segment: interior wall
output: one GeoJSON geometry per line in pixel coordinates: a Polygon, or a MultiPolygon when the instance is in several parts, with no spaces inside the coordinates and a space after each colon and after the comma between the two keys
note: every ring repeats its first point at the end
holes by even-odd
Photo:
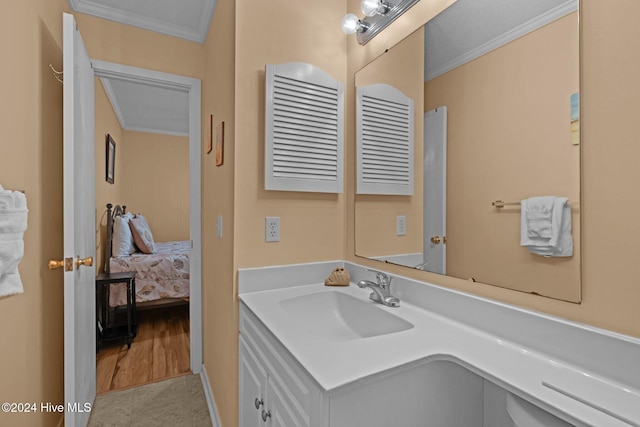
{"type": "Polygon", "coordinates": [[[204,45],[194,42],[127,25],[79,13],[74,15],[91,59],[99,60],[174,74],[202,79],[204,68],[204,45]]]}
{"type": "Polygon", "coordinates": [[[238,388],[237,384],[238,312],[234,284],[234,225],[236,221],[234,216],[234,182],[236,134],[235,71],[235,41],[236,1],[218,0],[216,9],[205,44],[204,75],[202,90],[203,153],[202,158],[202,223],[203,325],[203,357],[204,365],[214,397],[219,417],[223,426],[237,426],[237,404],[238,388]],[[215,146],[216,142],[215,128],[224,121],[224,146],[223,165],[216,166],[215,146]],[[214,148],[210,154],[206,154],[208,135],[213,128],[212,141],[214,148]],[[216,223],[218,215],[222,221],[222,237],[218,237],[216,223]]]}
{"type": "MultiPolygon", "coordinates": [[[[115,183],[122,185],[122,196],[117,203],[126,205],[129,212],[142,214],[146,218],[156,242],[163,242],[189,240],[190,225],[189,220],[189,137],[184,137],[123,130],[121,140],[116,140],[116,152],[122,165],[115,177],[115,183]]],[[[103,176],[101,181],[106,182],[103,176]]]]}
{"type": "MultiPolygon", "coordinates": [[[[62,0],[31,0],[16,2],[4,10],[9,16],[0,28],[0,50],[4,59],[0,72],[0,85],[3,101],[0,105],[0,127],[4,134],[0,142],[0,184],[7,189],[25,191],[29,211],[28,228],[24,235],[25,254],[19,268],[25,293],[0,299],[0,325],[3,325],[0,349],[0,402],[63,402],[63,276],[60,270],[48,271],[47,260],[63,258],[62,225],[62,85],[54,79],[49,68],[50,63],[58,70],[62,69],[62,38],[60,10],[67,4],[62,0]]],[[[60,414],[39,412],[26,414],[0,412],[0,425],[23,426],[55,426],[61,418],[60,414]]]]}
{"type": "Polygon", "coordinates": [[[380,83],[391,85],[413,100],[414,106],[414,193],[410,196],[356,194],[355,225],[356,253],[361,256],[376,257],[391,255],[423,253],[423,155],[424,151],[423,136],[424,122],[423,118],[424,88],[422,83],[424,74],[424,56],[416,53],[424,52],[424,31],[421,27],[401,43],[357,73],[355,82],[357,87],[380,83]],[[406,216],[406,235],[398,236],[396,232],[396,222],[398,214],[406,216]]]}
{"type": "Polygon", "coordinates": [[[265,65],[292,62],[304,62],[313,64],[341,82],[346,79],[346,51],[345,38],[339,24],[345,13],[344,3],[337,1],[313,3],[278,0],[266,3],[247,0],[238,0],[236,22],[236,138],[243,143],[236,144],[236,226],[235,235],[236,267],[251,267],[339,259],[343,256],[344,216],[344,194],[264,191],[265,89],[265,65]],[[280,243],[265,243],[265,219],[268,215],[280,217],[280,243]]]}
{"type": "MultiPolygon", "coordinates": [[[[345,226],[344,195],[264,191],[264,165],[265,65],[296,61],[312,63],[344,83],[346,75],[346,53],[345,38],[338,25],[346,10],[340,2],[298,4],[281,0],[265,3],[246,0],[235,0],[235,10],[228,9],[230,2],[219,2],[212,26],[213,31],[208,40],[206,93],[212,114],[219,108],[224,119],[227,113],[224,101],[233,104],[232,148],[225,135],[225,165],[227,149],[233,150],[234,169],[221,168],[219,174],[213,166],[206,165],[205,177],[218,175],[220,182],[204,183],[214,191],[210,197],[218,194],[233,204],[233,224],[223,226],[226,231],[233,226],[232,244],[214,240],[214,224],[204,224],[207,253],[220,254],[233,246],[233,270],[229,272],[225,266],[219,273],[206,269],[206,277],[217,279],[218,273],[222,280],[206,284],[205,293],[216,292],[205,297],[205,303],[216,310],[205,310],[205,321],[212,318],[217,326],[205,343],[205,363],[223,426],[235,426],[238,421],[238,309],[235,286],[236,268],[338,259],[344,257],[344,234],[345,226]],[[281,220],[281,242],[268,244],[264,242],[264,221],[266,216],[279,216],[281,220]],[[217,76],[233,77],[235,88],[233,96],[223,89],[230,81],[220,81],[217,76]],[[222,29],[217,29],[217,19],[234,19],[235,27],[228,23],[222,29]],[[235,39],[235,52],[229,53],[220,44],[235,39]],[[230,65],[226,61],[234,60],[233,75],[229,76],[230,65]],[[231,187],[234,194],[227,194],[231,187]],[[306,16],[314,19],[300,19],[306,16]]],[[[215,220],[214,202],[205,195],[205,216],[215,220]]]]}
{"type": "MultiPolygon", "coordinates": [[[[0,182],[5,188],[24,190],[27,196],[29,211],[29,224],[25,236],[25,256],[19,266],[25,293],[0,299],[0,324],[12,326],[4,329],[0,357],[3,362],[0,372],[0,399],[4,402],[40,402],[63,403],[63,276],[61,270],[49,271],[46,264],[49,259],[61,259],[63,255],[62,221],[62,85],[53,78],[49,65],[62,70],[62,12],[69,12],[66,0],[23,0],[6,9],[11,16],[0,30],[0,50],[10,66],[0,68],[3,102],[0,106],[0,124],[5,136],[0,143],[0,182]]],[[[203,73],[203,45],[83,15],[77,14],[76,19],[91,58],[201,78],[203,73]]],[[[42,413],[16,414],[1,412],[0,425],[25,426],[56,426],[62,418],[59,413],[42,413]]],[[[100,170],[104,160],[97,158],[96,176],[104,178],[100,170]]],[[[104,150],[103,140],[98,145],[97,155],[104,150]]],[[[96,120],[96,130],[105,125],[96,120]]]]}
{"type": "MultiPolygon", "coordinates": [[[[463,280],[410,270],[390,265],[385,267],[392,273],[428,281],[432,283],[536,310],[640,338],[640,313],[637,309],[637,303],[640,299],[640,288],[635,281],[637,260],[640,256],[640,246],[636,245],[633,236],[640,235],[640,226],[635,213],[640,207],[640,195],[634,188],[640,180],[640,170],[636,165],[640,149],[634,138],[638,126],[636,101],[640,95],[640,59],[628,53],[640,50],[640,4],[633,0],[619,0],[615,2],[603,2],[596,0],[581,0],[581,135],[582,155],[581,180],[582,276],[582,304],[575,304],[493,286],[472,283],[463,280]]],[[[374,268],[380,263],[353,256],[354,228],[353,204],[349,204],[348,241],[348,259],[374,268]]],[[[359,70],[366,62],[360,59],[366,55],[350,41],[349,50],[349,68],[359,70]]],[[[384,31],[393,32],[401,40],[405,24],[404,17],[395,22],[399,25],[384,31]]],[[[356,13],[358,1],[349,0],[349,9],[356,13]]]]}
{"type": "Polygon", "coordinates": [[[121,177],[123,172],[123,147],[117,143],[122,141],[122,130],[109,100],[99,78],[95,78],[95,150],[96,166],[95,171],[96,179],[96,273],[104,272],[104,263],[107,235],[106,230],[107,222],[106,207],[107,203],[116,204],[122,204],[124,187],[122,179],[115,179],[113,184],[109,184],[106,180],[106,135],[110,134],[116,143],[115,162],[115,177],[121,177]]]}
{"type": "Polygon", "coordinates": [[[447,106],[447,274],[459,278],[473,278],[477,281],[572,301],[580,300],[580,145],[572,145],[570,129],[570,96],[579,92],[578,16],[575,12],[425,83],[425,112],[440,106],[447,106]],[[572,207],[572,222],[574,253],[572,257],[548,258],[533,254],[519,246],[520,232],[520,207],[493,208],[490,203],[495,200],[516,201],[530,197],[547,195],[562,196],[579,205],[572,207]]]}

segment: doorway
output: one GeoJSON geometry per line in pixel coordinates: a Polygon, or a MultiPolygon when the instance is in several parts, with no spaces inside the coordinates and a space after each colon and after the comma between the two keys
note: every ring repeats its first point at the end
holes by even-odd
{"type": "MultiPolygon", "coordinates": [[[[112,82],[124,85],[166,89],[181,94],[186,100],[182,114],[188,117],[188,135],[189,237],[189,288],[188,305],[158,308],[138,312],[139,342],[149,338],[149,333],[153,334],[153,328],[158,328],[159,341],[144,344],[144,348],[137,347],[138,356],[134,356],[135,352],[129,353],[131,357],[127,361],[128,345],[119,346],[116,357],[122,364],[120,368],[128,372],[120,373],[127,376],[129,381],[128,386],[140,385],[135,381],[151,382],[161,378],[157,376],[172,377],[185,363],[189,371],[199,375],[202,369],[202,317],[201,224],[201,200],[200,196],[201,182],[201,154],[200,149],[201,133],[201,82],[197,79],[96,60],[91,60],[95,77],[112,82]],[[162,358],[166,356],[172,360],[173,367],[169,369],[157,369],[150,381],[144,381],[145,375],[140,376],[140,365],[147,363],[151,357],[162,358]],[[180,342],[188,342],[188,355],[180,350],[180,342]]],[[[98,393],[105,391],[99,382],[104,380],[98,371],[98,393]]],[[[131,349],[135,348],[136,342],[134,338],[131,349]]],[[[116,200],[114,204],[124,202],[116,200]]]]}

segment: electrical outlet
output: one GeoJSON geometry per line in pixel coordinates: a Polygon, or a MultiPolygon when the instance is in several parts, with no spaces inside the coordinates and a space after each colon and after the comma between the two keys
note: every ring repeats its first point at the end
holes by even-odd
{"type": "Polygon", "coordinates": [[[265,217],[265,242],[280,242],[280,217],[265,217]]]}
{"type": "Polygon", "coordinates": [[[397,236],[402,236],[406,235],[406,216],[402,215],[398,215],[400,216],[397,216],[396,225],[396,232],[397,236]]]}

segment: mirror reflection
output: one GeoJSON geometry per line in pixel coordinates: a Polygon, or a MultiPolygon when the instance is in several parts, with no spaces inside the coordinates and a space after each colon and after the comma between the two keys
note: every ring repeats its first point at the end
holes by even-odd
{"type": "Polygon", "coordinates": [[[577,0],[459,0],[453,5],[356,74],[356,87],[381,84],[392,86],[414,101],[414,191],[412,195],[356,194],[356,255],[427,271],[574,302],[580,302],[580,148],[578,115],[579,101],[579,29],[577,0]],[[568,199],[573,250],[570,256],[542,256],[521,246],[521,200],[541,196],[554,196],[568,199]]]}

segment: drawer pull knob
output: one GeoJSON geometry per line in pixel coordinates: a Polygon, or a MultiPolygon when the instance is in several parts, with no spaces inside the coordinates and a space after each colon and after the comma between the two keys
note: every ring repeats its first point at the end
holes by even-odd
{"type": "Polygon", "coordinates": [[[255,402],[254,402],[256,410],[258,410],[264,403],[263,399],[261,399],[255,398],[255,402]]]}
{"type": "Polygon", "coordinates": [[[268,412],[263,409],[262,412],[262,418],[263,422],[266,422],[268,418],[272,417],[271,416],[271,412],[269,410],[268,412]]]}

